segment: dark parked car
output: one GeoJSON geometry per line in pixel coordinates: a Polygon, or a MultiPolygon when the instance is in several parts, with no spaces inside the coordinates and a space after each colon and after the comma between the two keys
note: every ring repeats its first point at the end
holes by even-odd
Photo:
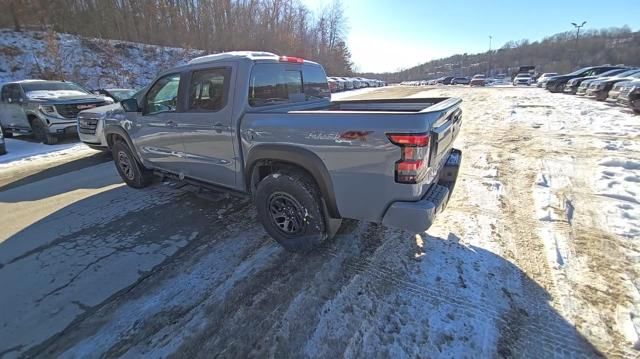
{"type": "Polygon", "coordinates": [[[451,84],[453,85],[458,84],[468,85],[470,83],[470,79],[467,77],[456,77],[451,80],[451,84]]]}
{"type": "Polygon", "coordinates": [[[619,95],[624,92],[629,92],[631,87],[635,86],[635,82],[633,81],[623,81],[615,84],[609,92],[608,96],[606,100],[607,102],[616,103],[618,102],[619,95]]]}
{"type": "Polygon", "coordinates": [[[629,69],[630,68],[623,67],[611,70],[603,73],[597,76],[588,76],[576,78],[569,80],[565,86],[564,93],[569,94],[580,95],[584,95],[588,86],[589,81],[596,80],[617,75],[629,69]],[[582,85],[586,83],[583,87],[582,85]]]}
{"type": "Polygon", "coordinates": [[[450,76],[445,76],[447,77],[442,77],[436,80],[436,83],[439,84],[450,85],[451,83],[451,79],[452,81],[454,77],[450,76]]]}
{"type": "Polygon", "coordinates": [[[486,78],[484,74],[477,74],[473,76],[473,77],[470,81],[469,85],[472,86],[485,86],[486,82],[486,78]]]}
{"type": "Polygon", "coordinates": [[[0,128],[0,155],[2,155],[6,153],[6,148],[3,133],[1,127],[0,128]]]}
{"type": "Polygon", "coordinates": [[[548,79],[546,85],[546,89],[554,93],[562,92],[567,82],[572,79],[581,77],[592,76],[596,76],[605,72],[616,69],[620,66],[605,65],[599,66],[587,67],[580,69],[568,74],[555,76],[548,79]]]}
{"type": "Polygon", "coordinates": [[[609,92],[616,83],[626,81],[640,79],[640,69],[634,69],[622,73],[616,76],[597,81],[592,82],[587,90],[586,95],[587,97],[594,98],[599,101],[606,101],[609,92]]]}
{"type": "Polygon", "coordinates": [[[630,107],[636,114],[640,114],[640,80],[634,81],[628,85],[624,87],[618,96],[618,103],[621,105],[630,107]]]}

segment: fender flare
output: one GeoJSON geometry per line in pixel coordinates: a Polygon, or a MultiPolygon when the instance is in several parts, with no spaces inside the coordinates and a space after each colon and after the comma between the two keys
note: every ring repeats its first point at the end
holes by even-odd
{"type": "Polygon", "coordinates": [[[335,194],[331,178],[329,172],[321,159],[316,154],[309,150],[297,146],[278,144],[261,144],[253,147],[247,155],[245,170],[245,177],[247,181],[248,190],[251,191],[251,185],[255,166],[262,161],[272,161],[286,163],[301,167],[309,173],[317,183],[322,196],[325,201],[329,214],[334,218],[341,218],[338,209],[335,198],[335,194]]]}
{"type": "MultiPolygon", "coordinates": [[[[115,134],[123,138],[131,151],[136,158],[137,161],[141,164],[143,164],[142,160],[128,133],[122,127],[115,125],[106,125],[103,130],[105,138],[108,140],[109,136],[115,134]]],[[[108,145],[111,147],[111,144],[108,145]]]]}

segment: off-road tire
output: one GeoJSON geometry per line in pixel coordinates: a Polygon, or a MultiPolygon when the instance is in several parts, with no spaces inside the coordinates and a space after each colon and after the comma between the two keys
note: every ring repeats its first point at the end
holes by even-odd
{"type": "Polygon", "coordinates": [[[143,188],[149,186],[153,179],[153,172],[145,168],[139,163],[126,143],[122,141],[116,141],[112,147],[112,154],[117,171],[125,183],[129,186],[135,188],[143,188]]]}
{"type": "Polygon", "coordinates": [[[58,143],[58,137],[48,132],[46,126],[42,120],[38,118],[33,118],[30,122],[34,137],[39,141],[43,143],[49,145],[53,145],[58,143]]]}
{"type": "Polygon", "coordinates": [[[322,207],[321,197],[314,181],[304,172],[293,169],[286,169],[269,175],[260,181],[256,189],[254,200],[257,208],[258,217],[269,235],[288,251],[295,252],[306,252],[312,250],[328,238],[322,207]]]}
{"type": "Polygon", "coordinates": [[[3,129],[2,130],[4,138],[13,138],[13,132],[3,129]]]}

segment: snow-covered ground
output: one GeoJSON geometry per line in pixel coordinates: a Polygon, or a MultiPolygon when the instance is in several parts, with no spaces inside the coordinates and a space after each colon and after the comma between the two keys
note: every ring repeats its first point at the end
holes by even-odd
{"type": "Polygon", "coordinates": [[[0,82],[46,77],[46,73],[62,71],[66,79],[91,89],[114,87],[139,88],[148,84],[160,71],[185,62],[202,54],[201,50],[165,47],[123,41],[94,39],[74,35],[58,33],[50,40],[48,33],[36,31],[17,32],[7,29],[0,29],[0,82]]]}
{"type": "Polygon", "coordinates": [[[350,97],[356,96],[363,95],[383,89],[384,88],[363,88],[359,89],[334,93],[331,94],[331,99],[336,101],[349,98],[350,97]]]}
{"type": "Polygon", "coordinates": [[[555,95],[536,88],[496,88],[441,87],[428,90],[398,86],[350,93],[356,97],[457,96],[463,99],[463,127],[455,146],[463,150],[462,169],[450,203],[428,232],[416,235],[372,224],[346,220],[337,237],[312,254],[296,255],[285,252],[264,233],[251,202],[218,194],[208,199],[161,184],[137,192],[122,185],[112,165],[103,164],[0,192],[0,229],[0,281],[9,295],[0,296],[0,325],[9,335],[0,336],[0,351],[10,356],[84,357],[89,356],[164,357],[174,354],[184,357],[527,357],[594,357],[631,358],[640,355],[640,262],[638,236],[640,221],[640,127],[637,116],[615,107],[573,96],[555,95]]]}
{"type": "Polygon", "coordinates": [[[63,143],[54,145],[48,145],[20,138],[9,138],[5,140],[7,154],[0,156],[0,171],[6,171],[11,167],[24,165],[27,163],[42,161],[50,161],[56,158],[65,157],[71,154],[90,154],[96,152],[85,145],[76,141],[63,143]]]}

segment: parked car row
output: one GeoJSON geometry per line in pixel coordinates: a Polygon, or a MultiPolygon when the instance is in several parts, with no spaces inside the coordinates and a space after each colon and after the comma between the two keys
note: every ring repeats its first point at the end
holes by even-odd
{"type": "Polygon", "coordinates": [[[327,77],[329,88],[331,92],[337,92],[350,90],[369,87],[381,87],[386,86],[386,82],[380,80],[374,79],[370,79],[359,77],[334,77],[327,77]]]}
{"type": "Polygon", "coordinates": [[[503,77],[492,78],[488,78],[483,74],[477,74],[472,77],[459,77],[449,76],[441,77],[436,79],[416,81],[407,81],[401,82],[401,85],[412,86],[420,86],[443,85],[460,85],[479,86],[483,86],[501,84],[505,83],[503,77]]]}
{"type": "Polygon", "coordinates": [[[583,68],[568,74],[549,77],[545,82],[545,88],[549,91],[555,93],[563,92],[563,93],[586,97],[601,101],[605,101],[618,104],[626,107],[630,107],[635,113],[640,113],[640,68],[634,67],[615,65],[604,65],[583,68]]]}

